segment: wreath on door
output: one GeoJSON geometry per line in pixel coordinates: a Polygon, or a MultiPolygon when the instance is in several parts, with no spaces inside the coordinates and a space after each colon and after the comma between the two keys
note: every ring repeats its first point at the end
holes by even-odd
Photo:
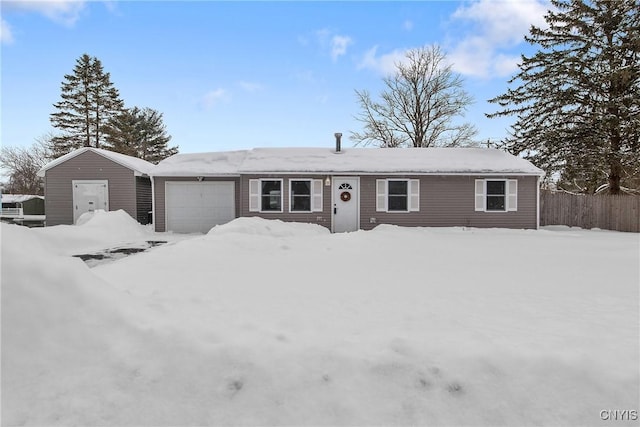
{"type": "Polygon", "coordinates": [[[351,199],[351,195],[350,192],[346,191],[345,191],[340,194],[340,198],[343,202],[347,202],[351,199]]]}

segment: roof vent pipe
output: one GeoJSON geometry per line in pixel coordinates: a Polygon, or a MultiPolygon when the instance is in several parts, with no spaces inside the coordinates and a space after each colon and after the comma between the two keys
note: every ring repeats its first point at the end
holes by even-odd
{"type": "Polygon", "coordinates": [[[338,153],[341,152],[341,141],[342,133],[336,133],[334,134],[336,141],[336,150],[334,150],[338,153]]]}

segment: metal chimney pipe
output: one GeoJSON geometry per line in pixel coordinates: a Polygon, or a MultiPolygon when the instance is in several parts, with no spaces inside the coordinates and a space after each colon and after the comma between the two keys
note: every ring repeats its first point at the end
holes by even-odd
{"type": "Polygon", "coordinates": [[[336,152],[341,152],[341,141],[342,133],[336,133],[334,134],[336,141],[336,152]]]}

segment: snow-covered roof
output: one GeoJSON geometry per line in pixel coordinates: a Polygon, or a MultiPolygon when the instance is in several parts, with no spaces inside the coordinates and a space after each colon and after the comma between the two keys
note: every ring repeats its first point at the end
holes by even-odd
{"type": "Polygon", "coordinates": [[[156,165],[138,158],[110,151],[91,147],[83,147],[60,157],[50,162],[41,168],[38,172],[38,176],[44,177],[46,171],[79,155],[88,151],[90,151],[100,155],[112,161],[130,169],[137,175],[144,175],[149,174],[150,170],[156,165]]]}
{"type": "Polygon", "coordinates": [[[160,162],[149,174],[155,176],[197,176],[266,173],[355,173],[371,174],[378,173],[453,174],[498,174],[543,175],[543,171],[526,160],[496,149],[474,148],[416,148],[394,149],[364,148],[347,148],[338,153],[328,148],[293,147],[295,148],[257,148],[243,151],[179,154],[160,162]]]}
{"type": "Polygon", "coordinates": [[[241,151],[176,154],[162,161],[154,167],[150,174],[156,176],[196,176],[219,175],[238,175],[241,163],[245,158],[248,152],[246,149],[241,151]]]}
{"type": "Polygon", "coordinates": [[[22,203],[34,199],[44,199],[44,196],[34,195],[11,194],[1,194],[1,203],[22,203]]]}

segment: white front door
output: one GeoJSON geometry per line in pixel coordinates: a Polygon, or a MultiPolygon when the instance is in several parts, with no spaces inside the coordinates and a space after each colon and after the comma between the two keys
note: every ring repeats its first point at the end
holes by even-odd
{"type": "Polygon", "coordinates": [[[108,180],[72,180],[73,196],[73,213],[74,225],[81,215],[87,212],[92,212],[96,210],[103,210],[108,211],[108,180]]]}
{"type": "Polygon", "coordinates": [[[333,178],[333,232],[344,232],[355,231],[359,229],[359,178],[333,178]]]}

